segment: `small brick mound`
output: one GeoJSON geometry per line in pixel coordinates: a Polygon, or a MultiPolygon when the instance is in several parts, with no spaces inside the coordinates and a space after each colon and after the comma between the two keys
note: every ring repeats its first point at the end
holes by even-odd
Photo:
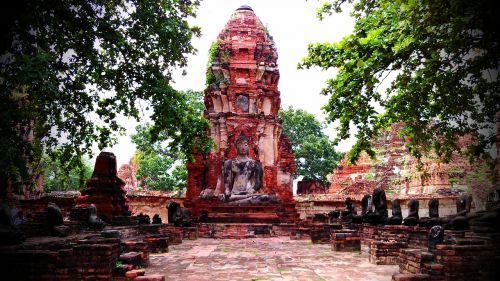
{"type": "Polygon", "coordinates": [[[182,228],[181,227],[177,227],[164,224],[158,230],[161,235],[169,238],[168,243],[170,245],[177,245],[182,243],[182,241],[184,233],[182,228]]]}
{"type": "Polygon", "coordinates": [[[499,266],[500,262],[500,248],[490,244],[474,245],[472,240],[469,245],[437,245],[435,253],[435,261],[443,265],[444,276],[445,280],[499,280],[500,274],[500,270],[499,266]]]}
{"type": "Polygon", "coordinates": [[[361,249],[361,238],[357,232],[351,231],[353,232],[342,232],[332,233],[332,237],[331,242],[333,251],[345,252],[352,251],[360,251],[361,249]]]}
{"type": "Polygon", "coordinates": [[[423,269],[425,263],[433,262],[433,254],[428,252],[421,249],[402,249],[399,253],[399,259],[398,261],[400,269],[400,273],[414,274],[421,273],[423,269]]]}
{"type": "Polygon", "coordinates": [[[140,266],[141,266],[145,267],[149,265],[149,255],[150,251],[147,243],[143,241],[122,241],[121,243],[122,253],[126,253],[125,254],[130,252],[135,253],[139,253],[141,256],[141,262],[140,266]]]}
{"type": "Polygon", "coordinates": [[[182,228],[183,232],[183,239],[186,240],[196,240],[198,237],[198,231],[197,227],[184,227],[182,228]]]}
{"type": "Polygon", "coordinates": [[[369,261],[374,264],[381,265],[397,265],[399,256],[399,250],[407,247],[407,243],[403,242],[399,242],[392,240],[390,241],[372,241],[369,245],[369,261]]]}
{"type": "Polygon", "coordinates": [[[310,234],[311,240],[313,244],[329,244],[331,240],[331,232],[329,227],[323,227],[319,228],[314,228],[310,230],[310,234]]]}
{"type": "Polygon", "coordinates": [[[162,237],[158,235],[149,235],[151,236],[147,236],[144,238],[144,242],[147,243],[150,252],[155,253],[163,253],[168,252],[168,242],[169,238],[167,237],[162,237]]]}
{"type": "Polygon", "coordinates": [[[122,262],[124,264],[129,264],[135,266],[133,267],[138,267],[142,266],[144,262],[142,253],[138,252],[126,252],[128,253],[121,254],[118,259],[118,261],[122,262]]]}
{"type": "Polygon", "coordinates": [[[307,227],[296,227],[291,229],[291,234],[290,239],[295,240],[307,240],[311,239],[311,228],[307,227]]]}
{"type": "Polygon", "coordinates": [[[114,264],[120,253],[119,239],[110,238],[108,239],[86,239],[75,241],[69,241],[64,245],[58,245],[51,250],[47,249],[42,250],[38,249],[4,251],[0,252],[0,270],[7,273],[11,280],[60,280],[64,281],[75,280],[112,280],[112,269],[114,264]]]}

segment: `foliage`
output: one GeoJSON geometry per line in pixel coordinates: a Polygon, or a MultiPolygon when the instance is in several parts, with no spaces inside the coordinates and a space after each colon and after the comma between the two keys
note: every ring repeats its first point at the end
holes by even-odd
{"type": "Polygon", "coordinates": [[[269,34],[269,28],[267,24],[263,27],[263,28],[266,35],[269,36],[270,32],[269,34]]]}
{"type": "Polygon", "coordinates": [[[342,154],[335,151],[333,144],[323,132],[324,126],[311,114],[303,110],[290,107],[287,109],[279,111],[279,116],[282,120],[283,133],[289,138],[292,143],[292,147],[294,154],[297,170],[294,177],[302,176],[306,179],[315,180],[323,184],[327,184],[327,175],[332,172],[336,166],[338,161],[342,158],[342,154]]]}
{"type": "MultiPolygon", "coordinates": [[[[137,146],[136,156],[137,170],[136,175],[140,187],[155,190],[163,190],[167,191],[182,190],[186,188],[187,172],[185,165],[188,158],[184,151],[172,148],[171,142],[177,141],[169,135],[162,133],[154,140],[152,134],[153,126],[149,124],[137,126],[135,134],[131,136],[133,143],[137,146]]],[[[191,115],[201,118],[204,107],[201,92],[189,91],[184,92],[180,92],[183,96],[187,106],[186,110],[192,110],[191,115]]]]}
{"type": "Polygon", "coordinates": [[[352,126],[357,127],[356,142],[349,155],[350,162],[357,160],[362,150],[374,156],[370,142],[378,133],[380,129],[397,122],[404,122],[402,133],[409,138],[408,149],[418,158],[432,150],[445,161],[449,160],[453,151],[460,151],[458,136],[471,134],[477,142],[462,152],[472,157],[480,156],[495,142],[494,116],[500,109],[498,72],[500,49],[498,27],[500,23],[497,15],[498,1],[490,0],[467,1],[463,0],[430,1],[418,0],[338,0],[326,2],[318,11],[320,18],[339,11],[346,2],[353,3],[352,15],[356,21],[353,33],[334,43],[317,43],[308,47],[308,55],[298,67],[308,67],[318,66],[324,69],[338,68],[338,74],[328,81],[321,93],[331,96],[329,102],[323,108],[328,114],[329,121],[339,121],[337,141],[347,139],[352,126]],[[389,74],[395,77],[384,93],[378,89],[389,74]]]}
{"type": "Polygon", "coordinates": [[[216,82],[216,78],[211,69],[213,63],[215,59],[218,55],[218,51],[220,42],[221,41],[217,40],[213,42],[212,41],[210,48],[209,48],[207,65],[206,76],[206,84],[207,86],[212,84],[216,82]]]}
{"type": "Polygon", "coordinates": [[[137,168],[136,176],[138,179],[139,186],[144,189],[153,190],[176,191],[185,189],[187,177],[187,171],[185,167],[185,156],[182,155],[179,161],[174,157],[169,155],[164,155],[152,152],[148,153],[136,150],[137,168]]]}
{"type": "Polygon", "coordinates": [[[43,174],[43,190],[46,192],[55,191],[78,190],[85,186],[85,180],[91,177],[93,169],[92,163],[86,158],[81,159],[83,165],[72,168],[67,173],[67,169],[64,169],[60,161],[52,159],[46,155],[43,155],[41,163],[41,170],[43,174]]]}
{"type": "Polygon", "coordinates": [[[139,119],[140,108],[138,101],[143,100],[146,110],[152,109],[154,125],[150,133],[153,140],[161,134],[172,138],[171,148],[190,153],[195,146],[205,149],[208,139],[205,133],[209,122],[193,115],[183,94],[176,91],[170,86],[172,69],[186,65],[186,55],[196,53],[191,43],[192,35],[199,36],[199,28],[189,26],[186,17],[194,16],[199,0],[151,0],[135,1],[131,0],[113,1],[42,0],[38,1],[18,1],[1,9],[0,82],[0,177],[2,184],[9,178],[14,179],[27,175],[26,162],[33,162],[42,151],[69,169],[80,164],[80,155],[91,153],[93,143],[97,142],[100,149],[113,144],[117,132],[122,131],[116,117],[122,115],[139,119]],[[31,133],[33,141],[26,140],[31,133]]]}
{"type": "Polygon", "coordinates": [[[488,163],[483,163],[473,168],[471,172],[467,174],[465,178],[461,179],[460,183],[464,183],[468,186],[467,191],[473,195],[473,201],[476,202],[476,208],[482,208],[478,205],[487,201],[488,196],[491,192],[495,190],[495,185],[491,183],[493,183],[493,175],[491,172],[491,168],[488,163]]]}
{"type": "Polygon", "coordinates": [[[221,56],[222,62],[222,64],[226,66],[229,64],[229,59],[231,55],[231,50],[229,49],[225,49],[222,53],[222,58],[221,56]]]}

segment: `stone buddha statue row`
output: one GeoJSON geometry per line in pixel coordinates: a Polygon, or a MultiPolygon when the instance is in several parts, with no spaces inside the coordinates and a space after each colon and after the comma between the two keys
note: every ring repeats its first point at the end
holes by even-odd
{"type": "Polygon", "coordinates": [[[432,227],[437,225],[441,225],[448,229],[461,230],[465,230],[469,228],[467,216],[471,209],[472,197],[470,194],[463,194],[456,200],[457,213],[454,215],[443,217],[439,217],[439,200],[435,198],[430,199],[428,204],[429,216],[420,218],[418,213],[419,209],[419,201],[414,199],[410,200],[408,203],[409,214],[403,221],[403,225],[412,226],[418,225],[425,227],[432,227]]]}
{"type": "Polygon", "coordinates": [[[364,223],[388,225],[400,225],[430,227],[437,225],[441,225],[447,229],[464,230],[469,228],[467,215],[470,211],[472,199],[471,195],[467,194],[463,194],[457,200],[457,214],[451,216],[439,217],[439,200],[435,198],[430,199],[428,204],[429,212],[429,216],[420,218],[418,213],[419,209],[419,200],[411,199],[408,203],[409,212],[407,217],[403,219],[399,198],[392,200],[392,217],[388,216],[387,200],[384,189],[376,188],[372,195],[366,194],[361,201],[361,214],[358,215],[352,201],[348,196],[345,201],[346,207],[341,213],[341,218],[344,222],[351,223],[364,223]]]}

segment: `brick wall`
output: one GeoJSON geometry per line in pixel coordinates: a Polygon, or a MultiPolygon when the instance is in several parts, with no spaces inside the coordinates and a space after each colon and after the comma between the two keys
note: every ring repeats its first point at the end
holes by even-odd
{"type": "Polygon", "coordinates": [[[120,248],[119,239],[111,238],[104,239],[83,240],[79,240],[75,242],[68,241],[59,249],[47,249],[43,250],[35,249],[3,251],[0,252],[0,268],[7,280],[38,280],[36,281],[55,280],[62,281],[69,280],[112,280],[112,270],[120,253],[120,248]]]}

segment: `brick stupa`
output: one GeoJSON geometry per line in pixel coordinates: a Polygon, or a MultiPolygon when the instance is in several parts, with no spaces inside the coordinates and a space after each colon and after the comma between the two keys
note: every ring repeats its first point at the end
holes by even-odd
{"type": "Polygon", "coordinates": [[[250,150],[249,157],[261,162],[263,170],[263,185],[259,192],[276,195],[281,208],[293,203],[292,183],[295,164],[290,141],[282,132],[281,121],[277,114],[280,107],[280,94],[278,90],[279,72],[277,65],[278,54],[273,39],[250,7],[242,6],[235,11],[217,39],[217,48],[213,57],[213,61],[209,61],[207,72],[209,85],[204,92],[205,116],[212,124],[210,134],[215,144],[211,152],[203,158],[200,154],[195,156],[196,161],[188,164],[188,184],[186,205],[195,213],[209,205],[220,205],[217,200],[207,203],[200,199],[200,192],[207,190],[216,195],[224,193],[224,178],[222,174],[222,166],[225,160],[234,158],[237,154],[234,144],[237,137],[242,134],[249,138],[250,150]]]}
{"type": "Polygon", "coordinates": [[[81,196],[78,197],[76,201],[76,208],[86,208],[92,204],[94,204],[97,208],[97,215],[108,222],[112,221],[114,217],[130,216],[130,212],[127,203],[126,192],[124,188],[125,183],[117,175],[117,169],[116,158],[114,154],[110,152],[101,152],[96,159],[94,170],[91,178],[87,180],[86,187],[81,190],[81,196]]]}

